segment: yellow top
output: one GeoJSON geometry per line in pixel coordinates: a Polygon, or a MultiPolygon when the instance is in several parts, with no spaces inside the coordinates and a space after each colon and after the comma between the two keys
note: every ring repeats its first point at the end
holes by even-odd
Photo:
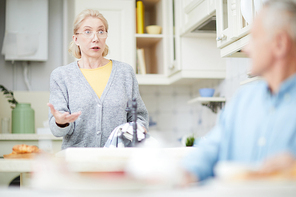
{"type": "Polygon", "coordinates": [[[99,98],[100,98],[106,86],[108,81],[111,74],[112,68],[112,61],[108,61],[110,62],[101,67],[99,67],[95,69],[84,69],[80,68],[81,71],[84,76],[99,98]]]}

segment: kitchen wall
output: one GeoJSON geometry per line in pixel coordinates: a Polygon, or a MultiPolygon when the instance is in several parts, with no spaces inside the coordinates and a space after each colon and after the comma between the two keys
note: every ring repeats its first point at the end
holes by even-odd
{"type": "MultiPolygon", "coordinates": [[[[47,122],[48,118],[48,108],[46,104],[48,103],[49,95],[49,91],[36,91],[32,92],[26,91],[14,91],[14,96],[17,101],[21,103],[30,103],[32,108],[35,112],[35,132],[37,132],[37,128],[43,128],[44,126],[44,122],[47,122]]],[[[11,123],[11,115],[12,109],[11,111],[10,105],[7,101],[7,98],[2,94],[0,94],[0,120],[3,118],[9,118],[11,123]]],[[[0,124],[0,133],[2,132],[2,128],[0,124]]]]}
{"type": "Polygon", "coordinates": [[[199,88],[215,88],[215,96],[221,96],[226,98],[229,103],[233,95],[240,86],[241,82],[247,79],[247,75],[250,68],[250,60],[246,58],[227,58],[227,71],[225,80],[202,80],[192,85],[152,86],[140,86],[140,92],[150,116],[150,130],[154,134],[158,134],[172,145],[181,145],[180,139],[192,134],[198,137],[202,137],[213,128],[219,115],[214,113],[208,108],[199,103],[187,104],[187,101],[191,99],[199,96],[199,88]]]}
{"type": "Polygon", "coordinates": [[[236,91],[240,86],[240,83],[248,79],[248,74],[250,71],[251,66],[251,62],[249,58],[227,58],[226,69],[226,78],[220,85],[221,96],[225,97],[229,102],[231,98],[236,91]]]}
{"type": "MultiPolygon", "coordinates": [[[[44,62],[29,62],[28,75],[29,81],[31,85],[33,91],[49,91],[49,79],[51,71],[55,68],[62,65],[63,57],[62,45],[63,41],[62,39],[63,21],[62,19],[63,15],[62,13],[63,9],[63,1],[59,0],[48,0],[49,6],[49,19],[48,23],[49,27],[48,40],[48,45],[49,49],[48,54],[48,61],[44,62]]],[[[4,57],[1,53],[0,55],[0,84],[4,85],[7,89],[13,90],[26,91],[27,89],[24,82],[23,71],[22,67],[21,62],[5,62],[4,57]]],[[[0,50],[2,50],[3,40],[5,28],[5,0],[0,0],[0,50]]]]}
{"type": "MultiPolygon", "coordinates": [[[[228,102],[239,86],[241,81],[246,80],[250,62],[247,58],[227,58],[227,74],[226,79],[222,81],[218,80],[201,80],[193,85],[181,86],[140,86],[140,91],[152,119],[152,124],[155,123],[155,125],[151,126],[151,130],[160,131],[171,141],[177,143],[178,139],[185,135],[195,134],[201,136],[208,132],[214,125],[216,121],[217,115],[211,112],[211,110],[197,103],[188,106],[187,101],[198,96],[198,89],[204,87],[214,87],[216,90],[216,94],[226,97],[228,102]]],[[[48,36],[49,47],[48,62],[30,62],[29,71],[29,80],[33,91],[45,91],[45,94],[48,94],[49,88],[49,79],[51,71],[57,67],[62,65],[63,59],[62,31],[63,27],[62,21],[63,1],[59,0],[49,0],[49,38],[48,36]]],[[[20,62],[13,63],[4,61],[4,56],[0,54],[0,83],[11,90],[18,91],[26,91],[27,89],[24,82],[23,69],[20,62]]],[[[2,49],[3,38],[5,29],[5,0],[0,0],[0,49],[2,49]]],[[[36,114],[47,114],[47,109],[43,108],[39,108],[34,110],[36,114]]],[[[0,109],[4,109],[2,104],[7,108],[8,103],[0,103],[0,109]]],[[[41,119],[36,125],[36,127],[42,127],[41,119]]]]}

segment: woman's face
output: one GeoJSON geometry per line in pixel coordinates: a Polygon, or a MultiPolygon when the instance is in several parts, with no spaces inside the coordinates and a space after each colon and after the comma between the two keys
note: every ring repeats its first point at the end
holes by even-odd
{"type": "Polygon", "coordinates": [[[76,35],[73,35],[73,39],[76,44],[80,47],[81,52],[81,56],[92,57],[96,58],[102,56],[102,54],[106,46],[105,42],[106,42],[107,37],[102,37],[98,35],[98,32],[102,33],[103,32],[107,32],[103,23],[100,19],[93,17],[88,17],[84,19],[84,20],[81,24],[80,28],[78,30],[76,35]],[[91,32],[95,32],[91,36],[87,35],[91,32]]]}

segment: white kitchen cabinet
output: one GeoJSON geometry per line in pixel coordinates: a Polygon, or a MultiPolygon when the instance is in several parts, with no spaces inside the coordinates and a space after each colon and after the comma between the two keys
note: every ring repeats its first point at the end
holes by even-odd
{"type": "Polygon", "coordinates": [[[180,47],[180,30],[179,25],[181,17],[180,14],[178,7],[180,5],[174,1],[176,0],[169,0],[168,3],[168,7],[171,9],[168,9],[168,18],[170,22],[167,24],[169,24],[168,29],[168,36],[169,52],[168,56],[169,60],[167,68],[167,72],[168,76],[170,76],[176,73],[181,70],[180,63],[180,52],[181,54],[180,47]]]}
{"type": "Polygon", "coordinates": [[[181,1],[182,6],[177,8],[179,9],[183,9],[181,11],[181,24],[180,22],[181,28],[181,35],[184,36],[192,36],[199,35],[196,33],[209,33],[202,30],[204,29],[198,29],[206,22],[212,17],[215,16],[216,7],[216,3],[215,0],[193,0],[189,2],[185,0],[178,0],[176,1],[181,1]]]}
{"type": "MultiPolygon", "coordinates": [[[[186,14],[186,10],[182,4],[185,1],[175,0],[175,24],[176,28],[177,39],[175,40],[176,46],[177,57],[177,61],[176,61],[179,65],[179,70],[170,78],[175,79],[172,83],[178,83],[180,84],[194,82],[201,79],[221,79],[225,78],[225,72],[226,68],[225,64],[225,59],[220,57],[220,51],[216,45],[216,36],[215,31],[212,33],[208,33],[190,32],[191,27],[188,29],[190,33],[184,33],[188,30],[183,30],[186,26],[184,18],[189,17],[194,18],[193,16],[200,16],[195,18],[200,20],[195,24],[202,24],[207,20],[215,15],[216,2],[211,0],[201,1],[191,1],[185,8],[189,9],[188,5],[189,6],[195,3],[195,7],[193,6],[190,14],[186,14]],[[201,15],[197,15],[199,10],[201,15]],[[195,14],[192,12],[196,12],[195,14]]],[[[194,26],[195,29],[198,26],[194,26]]]]}
{"type": "Polygon", "coordinates": [[[155,83],[159,79],[165,78],[167,76],[166,69],[168,62],[169,49],[168,43],[169,29],[171,26],[170,22],[172,21],[168,19],[168,13],[169,9],[168,5],[169,1],[165,0],[142,0],[144,7],[144,34],[135,34],[135,30],[133,33],[136,39],[136,48],[143,48],[145,55],[144,55],[146,70],[146,75],[138,74],[137,76],[138,80],[143,84],[147,83],[151,83],[150,79],[156,78],[155,83]],[[157,25],[162,27],[161,34],[148,34],[146,31],[146,27],[150,25],[157,25]]]}
{"type": "Polygon", "coordinates": [[[208,6],[208,13],[214,13],[216,10],[216,0],[207,0],[208,6]]]}
{"type": "MultiPolygon", "coordinates": [[[[250,25],[245,19],[242,14],[241,7],[241,0],[236,0],[236,11],[237,9],[236,18],[236,36],[239,38],[241,38],[246,35],[250,32],[250,25]]],[[[250,0],[252,1],[248,1],[250,8],[251,6],[250,12],[251,17],[252,15],[252,20],[255,14],[254,1],[255,0],[250,0]]]]}
{"type": "MultiPolygon", "coordinates": [[[[255,11],[254,2],[255,0],[246,1],[236,0],[217,0],[217,19],[216,17],[217,23],[217,45],[221,50],[221,57],[247,57],[241,51],[247,44],[250,40],[250,36],[248,35],[250,31],[251,23],[255,15],[255,11]],[[251,17],[249,23],[247,22],[242,13],[241,6],[242,3],[247,3],[248,7],[247,11],[251,17]]],[[[256,2],[261,2],[260,0],[256,2]]]]}
{"type": "Polygon", "coordinates": [[[234,28],[235,22],[234,17],[233,17],[235,10],[233,7],[233,4],[232,4],[234,0],[217,0],[216,16],[217,32],[217,39],[216,37],[218,47],[221,48],[230,43],[234,38],[234,32],[235,26],[234,28]]]}
{"type": "Polygon", "coordinates": [[[78,0],[70,1],[68,0],[68,31],[67,35],[69,44],[72,39],[73,32],[72,25],[75,17],[82,11],[86,9],[94,9],[100,11],[108,21],[109,28],[108,33],[108,37],[106,42],[109,47],[109,53],[107,56],[107,58],[113,59],[125,62],[135,67],[136,52],[135,47],[135,38],[134,34],[135,30],[135,0],[107,0],[109,1],[101,0],[78,0]],[[74,10],[74,12],[71,11],[74,10]]]}

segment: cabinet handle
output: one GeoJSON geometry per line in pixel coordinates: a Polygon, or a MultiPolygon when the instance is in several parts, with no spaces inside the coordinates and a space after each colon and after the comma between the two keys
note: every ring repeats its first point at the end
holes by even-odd
{"type": "Polygon", "coordinates": [[[221,41],[226,39],[228,37],[226,35],[222,34],[222,35],[217,37],[216,40],[217,41],[221,41]]]}

